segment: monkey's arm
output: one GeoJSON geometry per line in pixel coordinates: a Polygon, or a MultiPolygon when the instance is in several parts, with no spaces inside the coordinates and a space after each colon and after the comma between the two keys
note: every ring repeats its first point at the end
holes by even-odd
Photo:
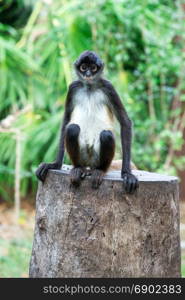
{"type": "Polygon", "coordinates": [[[55,161],[51,163],[41,163],[36,171],[36,175],[38,179],[44,182],[45,179],[48,171],[50,169],[60,169],[62,165],[65,149],[64,143],[65,137],[65,129],[70,120],[71,115],[72,111],[72,99],[74,92],[77,87],[79,87],[79,81],[74,81],[69,87],[66,100],[64,116],[62,125],[61,130],[60,138],[59,142],[59,146],[57,156],[55,161]]]}
{"type": "Polygon", "coordinates": [[[62,125],[60,138],[59,143],[59,147],[56,159],[54,162],[50,163],[41,163],[36,171],[36,175],[38,179],[44,182],[45,179],[48,171],[50,169],[60,169],[62,165],[64,154],[64,144],[65,128],[68,122],[66,117],[64,117],[63,123],[62,125]]]}
{"type": "Polygon", "coordinates": [[[131,173],[130,165],[131,163],[131,151],[132,129],[132,124],[123,105],[122,104],[119,96],[110,82],[106,80],[102,80],[103,88],[104,91],[108,97],[116,117],[118,120],[120,124],[121,134],[122,156],[122,167],[121,174],[125,188],[128,193],[133,193],[136,189],[138,186],[138,182],[137,178],[131,173]]]}

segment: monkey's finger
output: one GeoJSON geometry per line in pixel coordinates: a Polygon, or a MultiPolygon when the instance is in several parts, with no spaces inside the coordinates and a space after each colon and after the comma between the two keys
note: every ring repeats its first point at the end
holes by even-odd
{"type": "Polygon", "coordinates": [[[134,194],[137,188],[137,181],[133,180],[131,185],[130,188],[130,194],[134,194]]]}
{"type": "Polygon", "coordinates": [[[126,192],[130,194],[132,189],[132,182],[127,181],[126,187],[125,188],[126,192]]]}
{"type": "Polygon", "coordinates": [[[136,190],[138,187],[138,180],[136,178],[132,178],[132,183],[130,187],[130,194],[133,194],[136,190]]]}
{"type": "Polygon", "coordinates": [[[132,188],[131,186],[132,182],[130,178],[126,175],[123,177],[123,185],[126,192],[126,193],[130,193],[130,192],[132,188]]]}
{"type": "Polygon", "coordinates": [[[126,183],[126,188],[125,188],[127,193],[131,193],[132,191],[132,187],[133,183],[132,182],[132,178],[128,177],[126,183]]]}
{"type": "Polygon", "coordinates": [[[103,174],[99,174],[95,173],[92,180],[92,188],[94,189],[98,189],[98,188],[101,184],[103,180],[103,174]]]}
{"type": "Polygon", "coordinates": [[[36,174],[37,178],[41,181],[43,181],[43,179],[41,175],[42,171],[42,168],[38,168],[36,172],[36,174]]]}
{"type": "Polygon", "coordinates": [[[134,183],[134,187],[133,188],[135,192],[138,188],[139,186],[139,181],[136,179],[134,183]]]}
{"type": "Polygon", "coordinates": [[[51,169],[51,165],[49,164],[45,164],[45,162],[42,166],[41,164],[41,168],[40,175],[41,181],[43,181],[44,183],[45,180],[49,169],[51,169]]]}
{"type": "Polygon", "coordinates": [[[137,180],[136,188],[139,188],[139,180],[137,180]]]}
{"type": "Polygon", "coordinates": [[[129,193],[132,194],[135,192],[136,188],[136,183],[137,179],[133,176],[131,176],[130,179],[130,188],[129,193]]]}
{"type": "Polygon", "coordinates": [[[48,171],[48,167],[44,167],[41,172],[41,177],[43,182],[44,182],[48,171]]]}
{"type": "Polygon", "coordinates": [[[125,175],[122,179],[123,179],[123,186],[126,191],[127,183],[127,179],[125,175]]]}

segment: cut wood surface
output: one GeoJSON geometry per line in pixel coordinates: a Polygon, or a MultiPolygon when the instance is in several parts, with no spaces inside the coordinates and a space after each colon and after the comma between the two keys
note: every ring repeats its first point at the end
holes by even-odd
{"type": "Polygon", "coordinates": [[[102,184],[98,190],[91,189],[90,177],[86,177],[78,189],[70,185],[69,174],[70,166],[63,166],[62,170],[50,170],[44,184],[39,182],[36,204],[36,214],[34,239],[30,267],[30,277],[123,277],[180,277],[180,249],[179,226],[179,208],[178,181],[176,177],[136,170],[132,172],[138,177],[140,184],[139,188],[133,196],[125,193],[119,171],[109,172],[105,177],[102,184]]]}

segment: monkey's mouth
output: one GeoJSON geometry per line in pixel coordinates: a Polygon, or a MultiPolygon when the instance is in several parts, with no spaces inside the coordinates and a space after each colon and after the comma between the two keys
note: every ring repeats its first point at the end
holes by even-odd
{"type": "Polygon", "coordinates": [[[93,78],[93,76],[84,76],[84,79],[88,81],[91,81],[93,78]]]}

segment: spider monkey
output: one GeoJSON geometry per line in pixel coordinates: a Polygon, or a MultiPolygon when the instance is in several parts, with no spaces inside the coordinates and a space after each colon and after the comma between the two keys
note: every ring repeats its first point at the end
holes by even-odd
{"type": "Polygon", "coordinates": [[[82,179],[87,173],[86,167],[89,167],[91,171],[91,180],[93,188],[98,188],[102,182],[103,178],[113,159],[115,150],[115,140],[113,132],[113,125],[114,117],[116,117],[120,124],[121,133],[122,155],[122,165],[121,174],[126,192],[132,193],[138,188],[138,180],[131,172],[130,166],[131,136],[132,127],[131,122],[123,105],[119,96],[110,82],[101,77],[103,72],[104,64],[98,55],[92,51],[84,51],[75,62],[74,65],[78,80],[72,82],[69,87],[65,105],[65,111],[61,131],[58,153],[56,159],[53,163],[42,163],[38,168],[36,172],[38,179],[44,182],[49,169],[60,169],[62,165],[65,147],[73,164],[70,176],[71,183],[76,186],[80,185],[82,179]]]}

